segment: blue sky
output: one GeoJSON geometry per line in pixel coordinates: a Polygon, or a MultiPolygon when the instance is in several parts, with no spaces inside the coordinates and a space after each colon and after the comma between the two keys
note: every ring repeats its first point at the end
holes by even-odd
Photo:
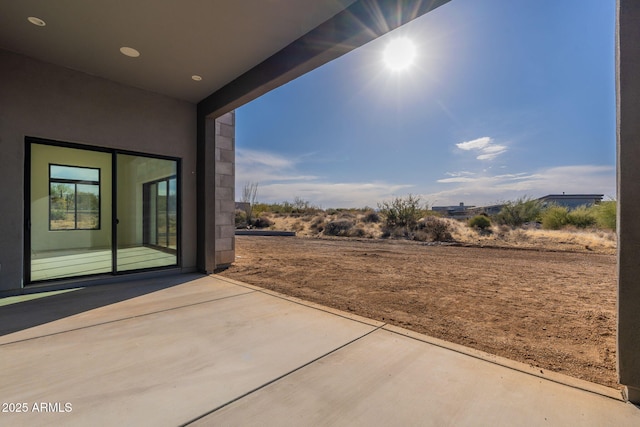
{"type": "Polygon", "coordinates": [[[407,194],[419,195],[430,205],[487,205],[524,196],[539,197],[551,193],[601,193],[615,198],[615,75],[614,60],[615,0],[454,0],[434,11],[236,110],[236,190],[238,199],[246,182],[258,182],[258,202],[279,202],[299,197],[323,208],[376,206],[378,202],[407,194]],[[418,54],[412,66],[400,72],[391,70],[383,63],[383,51],[391,39],[404,36],[415,43],[418,54]]]}

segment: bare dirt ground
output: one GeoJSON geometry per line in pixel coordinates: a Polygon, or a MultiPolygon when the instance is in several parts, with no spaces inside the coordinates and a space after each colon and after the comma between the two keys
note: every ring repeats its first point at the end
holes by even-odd
{"type": "Polygon", "coordinates": [[[427,245],[407,241],[238,236],[236,240],[236,263],[220,275],[374,319],[538,367],[617,388],[615,368],[616,294],[616,255],[597,253],[427,245]]]}

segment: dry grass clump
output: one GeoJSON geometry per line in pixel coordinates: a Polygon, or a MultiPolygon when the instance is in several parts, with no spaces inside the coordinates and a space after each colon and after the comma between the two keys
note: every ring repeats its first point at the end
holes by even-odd
{"type": "Polygon", "coordinates": [[[464,222],[449,218],[440,218],[440,220],[447,223],[450,232],[453,240],[459,242],[470,243],[474,242],[479,239],[479,235],[474,229],[467,226],[464,222]]]}
{"type": "Polygon", "coordinates": [[[360,226],[355,226],[348,231],[347,234],[348,237],[353,237],[358,238],[367,237],[367,234],[365,230],[360,226]]]}
{"type": "Polygon", "coordinates": [[[324,235],[329,236],[347,236],[351,229],[354,227],[355,223],[349,219],[341,218],[329,222],[325,225],[324,230],[324,235]]]}
{"type": "Polygon", "coordinates": [[[442,218],[434,216],[428,216],[419,220],[417,224],[417,229],[413,240],[441,242],[447,242],[453,240],[450,223],[442,218]]]}
{"type": "Polygon", "coordinates": [[[381,220],[380,214],[372,210],[370,210],[359,216],[359,220],[365,223],[371,223],[375,224],[380,222],[381,220]]]}
{"type": "Polygon", "coordinates": [[[568,248],[582,249],[607,253],[615,253],[617,246],[617,240],[615,232],[611,231],[575,229],[566,228],[562,230],[526,230],[529,235],[538,240],[546,240],[549,244],[567,247],[568,248]]]}
{"type": "Polygon", "coordinates": [[[302,231],[306,228],[304,224],[302,224],[301,220],[297,220],[299,221],[295,221],[291,226],[293,232],[294,231],[298,232],[302,231]]]}
{"type": "Polygon", "coordinates": [[[318,215],[313,218],[310,222],[309,227],[310,231],[318,233],[320,233],[324,230],[325,224],[325,219],[326,215],[318,215]]]}
{"type": "Polygon", "coordinates": [[[274,221],[271,220],[267,215],[263,214],[260,215],[260,216],[251,220],[250,223],[251,226],[257,228],[267,228],[273,225],[274,225],[274,221]]]}

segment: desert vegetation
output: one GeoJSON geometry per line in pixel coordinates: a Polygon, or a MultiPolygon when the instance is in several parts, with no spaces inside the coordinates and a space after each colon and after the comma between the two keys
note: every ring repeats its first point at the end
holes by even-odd
{"type": "Polygon", "coordinates": [[[572,210],[556,205],[543,206],[539,201],[527,197],[505,202],[501,211],[493,216],[479,214],[459,219],[440,216],[440,212],[434,212],[418,196],[407,195],[378,203],[377,208],[367,207],[356,209],[323,209],[296,196],[293,201],[268,204],[255,202],[255,196],[248,210],[236,210],[236,227],[241,228],[260,228],[295,231],[300,237],[410,240],[432,244],[550,249],[554,250],[593,251],[604,253],[615,253],[616,201],[607,201],[588,207],[582,206],[572,210]]]}

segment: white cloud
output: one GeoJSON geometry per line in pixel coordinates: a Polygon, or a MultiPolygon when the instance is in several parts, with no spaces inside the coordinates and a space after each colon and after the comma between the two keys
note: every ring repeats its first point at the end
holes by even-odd
{"type": "Polygon", "coordinates": [[[262,151],[242,149],[238,148],[236,151],[236,177],[242,182],[256,182],[261,183],[275,181],[289,181],[312,180],[316,178],[315,176],[301,174],[296,171],[296,164],[295,160],[291,159],[271,153],[262,151]]]}
{"type": "Polygon", "coordinates": [[[258,190],[258,200],[262,202],[273,202],[292,201],[296,196],[309,201],[324,208],[335,207],[362,207],[366,206],[375,207],[378,202],[409,193],[413,185],[403,184],[394,184],[383,182],[353,182],[335,183],[323,181],[315,182],[301,182],[277,183],[261,185],[258,190]]]}
{"type": "Polygon", "coordinates": [[[268,152],[238,148],[236,152],[236,160],[238,164],[260,165],[277,168],[287,168],[293,166],[292,160],[268,152]]]}
{"type": "Polygon", "coordinates": [[[474,182],[478,180],[478,178],[464,177],[451,177],[453,178],[448,178],[437,180],[437,182],[442,183],[451,183],[470,182],[474,182]]]}
{"type": "Polygon", "coordinates": [[[354,207],[375,206],[380,201],[408,193],[414,185],[383,182],[331,182],[326,178],[300,173],[298,163],[304,156],[297,158],[289,158],[268,152],[243,149],[238,148],[236,152],[236,198],[240,198],[242,190],[242,183],[255,182],[259,183],[257,195],[258,201],[268,203],[281,202],[286,200],[291,201],[296,197],[300,197],[324,208],[335,207],[354,207]]]}
{"type": "Polygon", "coordinates": [[[475,176],[444,178],[436,181],[441,184],[458,184],[452,187],[423,196],[439,205],[455,205],[461,202],[479,205],[491,204],[524,196],[539,197],[553,193],[592,193],[615,197],[616,189],[616,175],[614,166],[586,165],[576,165],[547,168],[541,169],[531,173],[525,172],[509,174],[475,176]]]}
{"type": "Polygon", "coordinates": [[[507,147],[505,145],[495,144],[492,138],[488,137],[482,137],[470,141],[466,141],[461,143],[457,143],[456,147],[464,151],[469,151],[473,150],[479,152],[476,159],[481,160],[492,160],[507,151],[507,147]]]}
{"type": "Polygon", "coordinates": [[[460,171],[456,172],[446,172],[445,175],[453,177],[472,176],[477,174],[475,172],[463,171],[460,171]]]}
{"type": "Polygon", "coordinates": [[[488,146],[491,142],[491,137],[482,137],[474,140],[463,142],[455,145],[460,149],[465,150],[469,150],[482,149],[488,146]]]}

